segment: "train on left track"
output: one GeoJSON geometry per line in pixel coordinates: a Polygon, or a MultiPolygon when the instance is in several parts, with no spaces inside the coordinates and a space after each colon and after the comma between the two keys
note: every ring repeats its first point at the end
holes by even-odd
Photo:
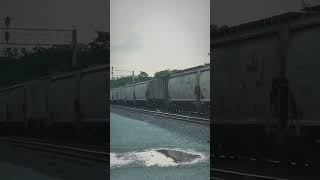
{"type": "Polygon", "coordinates": [[[114,104],[144,106],[153,108],[157,108],[177,112],[194,112],[209,115],[210,105],[210,64],[208,64],[179,71],[167,77],[159,78],[155,78],[142,82],[135,83],[111,89],[110,92],[110,102],[114,104]]]}

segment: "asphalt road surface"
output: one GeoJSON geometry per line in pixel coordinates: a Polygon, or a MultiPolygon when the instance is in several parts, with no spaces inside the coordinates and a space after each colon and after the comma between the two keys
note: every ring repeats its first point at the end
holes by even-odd
{"type": "Polygon", "coordinates": [[[181,180],[208,180],[210,177],[210,165],[209,161],[210,145],[208,140],[210,139],[209,126],[155,117],[141,113],[127,112],[126,111],[112,108],[110,116],[110,135],[111,169],[110,174],[111,180],[145,180],[149,179],[160,180],[181,180]]]}

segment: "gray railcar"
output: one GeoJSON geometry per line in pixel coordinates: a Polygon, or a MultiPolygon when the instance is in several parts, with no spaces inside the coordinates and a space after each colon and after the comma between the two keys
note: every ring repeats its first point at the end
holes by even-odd
{"type": "Polygon", "coordinates": [[[124,88],[124,86],[122,86],[118,88],[118,99],[119,103],[123,103],[125,99],[124,88]]]}
{"type": "Polygon", "coordinates": [[[118,100],[118,88],[114,88],[113,90],[112,88],[112,100],[113,102],[117,102],[118,100]]]}
{"type": "Polygon", "coordinates": [[[168,93],[169,99],[170,101],[183,102],[192,101],[196,101],[197,99],[195,92],[195,89],[197,85],[197,71],[186,71],[188,72],[173,74],[175,75],[170,76],[168,80],[168,93]]]}
{"type": "Polygon", "coordinates": [[[7,121],[7,114],[8,98],[8,91],[6,90],[1,90],[0,93],[0,121],[1,125],[2,123],[7,121]]]}
{"type": "Polygon", "coordinates": [[[51,79],[51,83],[49,89],[49,100],[50,118],[52,122],[57,123],[64,123],[68,122],[70,123],[75,122],[76,118],[75,102],[77,97],[77,85],[76,78],[73,73],[68,73],[70,74],[66,74],[54,77],[51,79]]]}
{"type": "Polygon", "coordinates": [[[320,19],[318,15],[299,13],[289,13],[234,27],[232,27],[233,31],[220,32],[212,36],[211,45],[214,64],[213,76],[214,88],[213,92],[215,105],[213,114],[215,127],[214,135],[215,139],[215,146],[225,153],[237,151],[244,153],[256,148],[256,152],[270,155],[274,148],[290,149],[286,154],[295,154],[303,159],[313,159],[302,157],[302,151],[306,154],[313,154],[303,150],[310,150],[320,135],[320,125],[318,109],[320,100],[320,86],[317,82],[320,74],[318,70],[320,66],[319,60],[320,56],[318,43],[320,39],[319,30],[320,19]],[[237,143],[250,145],[242,149],[237,143]],[[227,131],[229,138],[222,138],[227,131]],[[259,24],[265,26],[260,28],[259,24]],[[296,152],[300,148],[301,152],[296,152]]]}
{"type": "Polygon", "coordinates": [[[170,109],[175,109],[179,111],[182,110],[202,112],[208,114],[210,101],[210,67],[207,65],[203,66],[200,66],[182,71],[170,76],[168,79],[168,100],[170,109]]]}
{"type": "Polygon", "coordinates": [[[9,87],[8,106],[8,112],[7,117],[8,123],[24,123],[25,117],[25,90],[24,85],[20,84],[22,85],[16,85],[10,88],[9,87]]]}
{"type": "Polygon", "coordinates": [[[147,92],[147,96],[148,100],[166,100],[167,98],[167,80],[165,78],[161,78],[159,79],[153,79],[149,81],[149,83],[147,92]]]}
{"type": "Polygon", "coordinates": [[[28,124],[28,130],[30,135],[35,136],[39,135],[42,136],[46,134],[47,134],[49,126],[50,126],[49,118],[48,103],[48,90],[50,82],[51,81],[47,78],[45,79],[34,80],[25,84],[25,92],[26,114],[26,120],[28,124]]]}
{"type": "Polygon", "coordinates": [[[126,85],[128,86],[124,86],[124,98],[127,103],[133,103],[134,99],[134,85],[126,85]]]}
{"type": "Polygon", "coordinates": [[[79,110],[81,113],[80,121],[88,123],[105,122],[107,121],[107,107],[108,105],[106,100],[107,96],[106,94],[107,86],[106,79],[105,79],[107,72],[105,66],[99,66],[92,68],[81,71],[80,81],[79,92],[80,105],[79,110]]]}
{"type": "Polygon", "coordinates": [[[201,92],[200,101],[205,102],[211,103],[210,102],[210,68],[208,65],[208,67],[201,69],[199,80],[200,92],[201,92]]]}
{"type": "MultiPolygon", "coordinates": [[[[291,62],[286,65],[287,70],[287,74],[289,81],[289,88],[291,92],[295,105],[295,111],[299,114],[298,118],[299,124],[307,126],[316,126],[320,127],[319,109],[320,105],[320,84],[318,83],[320,75],[320,52],[319,44],[320,40],[320,25],[312,28],[299,31],[292,33],[293,37],[289,46],[288,54],[288,58],[291,62]]],[[[318,22],[320,22],[320,18],[318,18],[318,22]]]]}
{"type": "Polygon", "coordinates": [[[47,108],[48,93],[49,83],[50,83],[49,79],[43,79],[39,80],[34,80],[27,83],[25,87],[26,91],[26,118],[30,121],[36,120],[37,121],[43,121],[47,120],[48,116],[48,106],[47,108]]]}
{"type": "Polygon", "coordinates": [[[141,82],[137,83],[134,85],[135,91],[134,90],[135,96],[135,101],[145,101],[147,100],[146,93],[148,88],[149,82],[147,81],[143,81],[145,82],[141,82]]]}
{"type": "Polygon", "coordinates": [[[167,79],[165,78],[158,78],[160,79],[155,79],[149,80],[148,84],[147,95],[147,104],[150,106],[155,107],[166,108],[168,101],[168,96],[167,79]]]}
{"type": "Polygon", "coordinates": [[[8,98],[8,92],[5,90],[0,90],[0,135],[5,135],[7,130],[8,130],[5,126],[5,124],[7,120],[7,114],[8,98]]]}
{"type": "Polygon", "coordinates": [[[269,112],[271,112],[270,105],[270,95],[272,84],[272,78],[276,77],[278,70],[271,68],[274,64],[280,61],[278,54],[277,37],[260,37],[262,38],[243,41],[241,44],[233,43],[215,47],[215,52],[213,56],[215,60],[215,70],[213,71],[213,75],[215,102],[216,105],[214,114],[217,123],[227,121],[232,121],[242,123],[251,123],[249,122],[265,123],[269,112]]]}

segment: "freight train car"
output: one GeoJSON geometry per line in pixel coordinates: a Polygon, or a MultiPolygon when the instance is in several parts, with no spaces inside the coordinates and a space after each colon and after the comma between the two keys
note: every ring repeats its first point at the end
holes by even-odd
{"type": "Polygon", "coordinates": [[[148,81],[148,85],[146,93],[147,99],[147,105],[154,108],[159,108],[166,109],[167,105],[168,94],[167,89],[167,78],[160,78],[156,79],[152,79],[148,81]]]}
{"type": "Polygon", "coordinates": [[[75,128],[77,117],[77,111],[76,106],[77,100],[77,81],[75,73],[68,73],[52,77],[48,92],[48,102],[50,122],[54,132],[60,131],[59,133],[55,133],[55,135],[59,135],[63,136],[67,135],[70,136],[75,133],[75,128]]]}
{"type": "Polygon", "coordinates": [[[179,111],[181,111],[185,109],[191,111],[196,111],[192,108],[194,107],[194,102],[196,102],[198,97],[195,91],[196,88],[198,88],[198,81],[197,77],[198,73],[196,69],[195,71],[190,71],[178,73],[173,75],[168,78],[168,95],[169,105],[170,105],[169,109],[175,109],[179,111]]]}
{"type": "Polygon", "coordinates": [[[244,154],[270,156],[277,159],[282,158],[296,161],[300,158],[309,161],[315,158],[314,151],[307,152],[318,147],[317,142],[320,136],[317,107],[319,102],[317,78],[319,53],[320,47],[316,45],[319,40],[320,20],[319,15],[306,13],[287,13],[262,20],[225,29],[215,30],[211,36],[212,59],[214,67],[213,74],[215,107],[212,112],[214,117],[213,144],[215,154],[244,154]]]}
{"type": "Polygon", "coordinates": [[[118,101],[118,90],[119,89],[116,88],[112,89],[110,93],[111,95],[110,94],[111,100],[112,103],[117,103],[118,101]]]}
{"type": "Polygon", "coordinates": [[[120,104],[124,104],[125,102],[125,96],[124,89],[126,89],[122,86],[118,88],[118,103],[120,104]]]}
{"type": "Polygon", "coordinates": [[[206,67],[201,69],[200,72],[199,82],[200,92],[200,99],[199,97],[200,105],[200,109],[199,111],[204,113],[206,114],[210,114],[210,84],[211,86],[210,79],[210,66],[206,66],[206,67]]]}
{"type": "Polygon", "coordinates": [[[192,111],[199,112],[202,110],[209,110],[210,98],[209,94],[210,90],[210,66],[201,66],[195,68],[184,70],[177,73],[168,77],[168,93],[169,109],[173,109],[179,111],[192,111]],[[207,105],[209,107],[203,107],[207,105]]]}
{"type": "Polygon", "coordinates": [[[106,81],[106,66],[102,65],[53,76],[27,82],[28,83],[14,85],[0,90],[0,120],[1,130],[5,129],[7,135],[28,135],[44,137],[50,136],[55,137],[60,136],[65,139],[69,137],[78,137],[78,139],[84,139],[88,137],[92,137],[90,141],[97,140],[105,141],[108,135],[106,132],[108,127],[107,110],[108,107],[106,98],[109,98],[105,92],[108,89],[106,81]]]}
{"type": "Polygon", "coordinates": [[[124,100],[126,104],[132,105],[134,103],[135,99],[135,95],[134,90],[135,92],[135,87],[133,83],[132,85],[130,85],[124,86],[124,100]]]}
{"type": "Polygon", "coordinates": [[[146,91],[147,93],[148,83],[150,82],[146,81],[143,81],[145,82],[140,82],[135,84],[134,86],[134,90],[135,104],[138,105],[145,105],[145,104],[147,100],[146,91]]]}
{"type": "Polygon", "coordinates": [[[108,93],[110,93],[109,100],[111,103],[113,100],[113,90],[109,90],[111,91],[108,93]]]}
{"type": "Polygon", "coordinates": [[[75,104],[80,107],[76,107],[79,124],[78,128],[78,132],[82,138],[88,137],[88,140],[93,141],[104,141],[108,135],[107,130],[109,124],[107,111],[108,107],[107,100],[106,102],[107,97],[106,90],[108,89],[107,85],[106,80],[107,75],[106,66],[95,66],[97,67],[88,68],[80,72],[79,82],[78,87],[78,98],[79,104],[75,104]]]}
{"type": "Polygon", "coordinates": [[[26,83],[25,88],[26,118],[26,122],[28,125],[28,130],[30,135],[32,136],[41,135],[39,136],[44,136],[47,134],[49,126],[50,126],[49,122],[48,103],[47,105],[48,99],[48,90],[50,82],[51,81],[47,78],[42,78],[44,79],[35,80],[29,81],[31,82],[26,83]]]}
{"type": "Polygon", "coordinates": [[[25,114],[26,110],[25,97],[25,89],[24,84],[16,84],[18,85],[11,86],[8,90],[8,97],[6,127],[11,131],[7,131],[9,135],[15,135],[15,134],[19,135],[23,135],[26,133],[26,129],[25,114]]]}
{"type": "Polygon", "coordinates": [[[5,128],[6,120],[7,120],[8,102],[8,91],[5,89],[1,90],[0,91],[0,135],[5,135],[7,132],[7,128],[5,128]]]}

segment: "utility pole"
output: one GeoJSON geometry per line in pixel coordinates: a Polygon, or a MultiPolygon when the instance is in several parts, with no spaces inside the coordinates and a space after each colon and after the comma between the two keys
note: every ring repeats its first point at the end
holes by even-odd
{"type": "Polygon", "coordinates": [[[8,17],[5,17],[5,23],[6,27],[5,38],[7,44],[8,44],[10,37],[9,31],[10,21],[11,21],[10,17],[6,16],[8,17]]]}
{"type": "Polygon", "coordinates": [[[134,69],[132,72],[132,82],[134,85],[134,69]]]}
{"type": "Polygon", "coordinates": [[[111,79],[113,80],[114,79],[113,76],[113,65],[111,68],[111,79]]]}
{"type": "Polygon", "coordinates": [[[9,30],[17,32],[43,32],[62,33],[72,33],[72,39],[71,43],[73,50],[73,55],[72,64],[75,65],[76,65],[77,61],[76,57],[77,53],[77,31],[74,27],[73,31],[72,29],[61,29],[41,28],[22,28],[12,27],[11,24],[12,18],[11,18],[7,16],[4,19],[4,21],[5,27],[0,27],[0,30],[5,30],[4,35],[5,38],[4,38],[6,42],[0,42],[0,46],[2,44],[12,45],[27,46],[49,46],[58,45],[55,43],[45,43],[25,42],[9,42],[10,38],[11,38],[10,35],[9,30]]]}
{"type": "Polygon", "coordinates": [[[0,42],[0,44],[24,46],[51,46],[58,45],[55,43],[45,43],[25,42],[9,42],[10,40],[10,34],[9,30],[17,32],[41,32],[60,33],[71,33],[72,35],[71,45],[72,51],[72,61],[71,63],[73,68],[77,66],[77,39],[77,30],[75,27],[72,29],[61,29],[41,28],[24,28],[10,27],[12,18],[5,16],[4,21],[5,27],[0,27],[0,30],[5,30],[4,35],[5,42],[0,42]]]}
{"type": "Polygon", "coordinates": [[[76,67],[77,65],[77,30],[74,28],[72,31],[72,46],[73,50],[72,61],[72,67],[76,67]]]}

